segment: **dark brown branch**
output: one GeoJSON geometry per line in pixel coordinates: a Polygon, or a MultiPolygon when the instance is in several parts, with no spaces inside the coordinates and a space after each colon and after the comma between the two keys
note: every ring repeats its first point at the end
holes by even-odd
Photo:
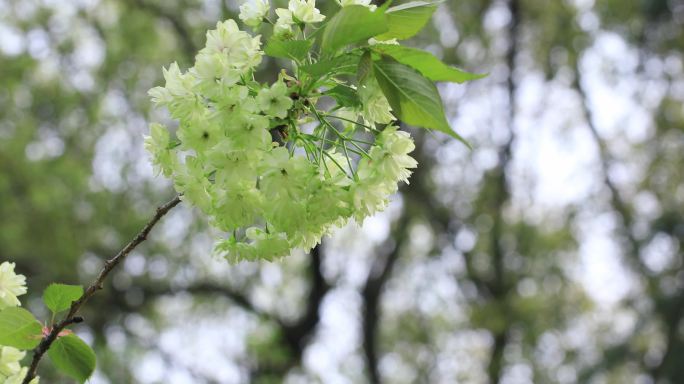
{"type": "MultiPolygon", "coordinates": [[[[259,317],[264,321],[273,323],[277,328],[281,336],[280,343],[291,352],[287,361],[270,364],[260,361],[251,373],[253,381],[257,381],[258,377],[273,375],[281,376],[291,368],[300,363],[307,343],[320,321],[320,307],[325,296],[332,286],[323,278],[322,267],[323,255],[322,246],[317,246],[312,250],[309,271],[311,285],[305,310],[301,317],[292,322],[285,321],[276,314],[259,308],[241,291],[226,285],[209,282],[199,282],[185,286],[177,287],[139,284],[135,285],[146,296],[155,297],[185,293],[196,295],[208,295],[225,297],[241,308],[259,317]]],[[[130,306],[120,292],[110,291],[111,300],[128,311],[134,311],[139,309],[139,305],[130,306]]]]}
{"type": "Polygon", "coordinates": [[[198,51],[197,47],[192,38],[192,34],[191,33],[179,15],[173,12],[168,11],[161,6],[148,1],[140,0],[128,0],[129,3],[168,21],[171,25],[176,34],[180,40],[180,44],[185,55],[188,59],[192,59],[198,51]]]}
{"type": "Polygon", "coordinates": [[[380,309],[380,302],[383,289],[390,276],[396,263],[399,258],[401,248],[400,244],[389,244],[395,239],[405,239],[409,237],[406,235],[408,224],[408,213],[404,212],[399,220],[395,234],[384,244],[384,248],[391,247],[389,251],[386,255],[379,255],[372,264],[364,287],[362,292],[363,302],[363,347],[366,360],[369,379],[369,383],[376,384],[382,383],[378,367],[379,356],[378,355],[377,340],[378,322],[381,316],[380,309]]]}
{"type": "MultiPolygon", "coordinates": [[[[421,166],[415,169],[411,177],[411,183],[402,189],[402,194],[406,196],[406,200],[417,205],[416,209],[420,210],[435,232],[444,234],[446,236],[454,236],[462,226],[460,222],[457,222],[449,209],[441,204],[436,198],[424,198],[434,193],[434,188],[431,184],[429,170],[434,167],[434,158],[426,155],[423,145],[423,137],[419,130],[414,137],[417,149],[411,154],[421,166]]],[[[464,252],[463,254],[468,278],[478,292],[486,295],[490,293],[485,281],[476,271],[473,264],[473,252],[464,252]]],[[[439,248],[433,251],[440,252],[439,248]]],[[[440,247],[436,242],[435,247],[440,247]]],[[[459,284],[463,283],[459,280],[459,284]]]]}
{"type": "Polygon", "coordinates": [[[501,332],[494,335],[494,340],[491,354],[490,358],[490,362],[488,366],[488,374],[490,383],[496,383],[500,381],[502,371],[504,363],[503,358],[504,350],[508,342],[508,332],[501,332]]]}
{"type": "Polygon", "coordinates": [[[285,337],[290,347],[297,356],[302,355],[305,344],[307,338],[315,328],[319,322],[320,318],[320,307],[325,296],[331,288],[325,279],[322,273],[322,260],[321,245],[317,245],[311,252],[311,259],[310,272],[311,286],[304,315],[295,324],[283,324],[283,329],[285,333],[285,337]]]}
{"type": "MultiPolygon", "coordinates": [[[[626,242],[624,245],[626,249],[628,265],[637,273],[644,277],[650,289],[656,292],[660,291],[658,276],[652,275],[642,257],[644,243],[634,234],[634,219],[633,214],[610,173],[611,165],[614,161],[610,155],[607,143],[599,133],[584,84],[578,60],[573,66],[574,72],[573,87],[580,98],[582,111],[585,122],[597,147],[603,182],[610,194],[610,201],[612,208],[620,218],[620,224],[619,231],[626,242]]],[[[659,317],[664,326],[666,339],[665,351],[659,364],[646,368],[655,383],[662,378],[667,376],[669,370],[676,362],[672,361],[677,349],[681,348],[682,342],[678,334],[683,315],[682,304],[684,300],[684,294],[680,293],[672,297],[656,298],[655,314],[659,317]]],[[[610,350],[604,354],[604,360],[614,364],[625,360],[610,358],[614,350],[610,350]]],[[[587,379],[597,372],[599,367],[595,367],[585,373],[587,379]]],[[[631,353],[628,342],[623,346],[622,353],[626,354],[631,353]]]]}
{"type": "MultiPolygon", "coordinates": [[[[493,174],[495,186],[494,207],[494,220],[490,238],[492,261],[494,272],[492,278],[485,283],[494,301],[505,307],[509,288],[504,269],[505,250],[502,248],[501,241],[506,223],[503,214],[503,210],[510,197],[510,192],[507,177],[507,170],[512,158],[512,150],[516,135],[514,129],[516,110],[516,101],[517,85],[515,79],[516,57],[518,53],[520,17],[520,5],[519,0],[508,0],[508,7],[511,17],[507,30],[509,40],[506,55],[506,61],[508,72],[506,83],[508,98],[508,139],[499,151],[499,163],[493,174]]],[[[508,342],[510,326],[505,318],[506,326],[499,330],[493,332],[494,343],[491,350],[488,368],[489,383],[495,384],[500,382],[504,364],[503,353],[508,342]]]]}
{"type": "Polygon", "coordinates": [[[175,295],[181,293],[189,293],[195,295],[217,295],[228,299],[241,308],[258,316],[273,320],[279,322],[275,315],[264,311],[254,306],[247,296],[238,290],[228,286],[211,282],[200,282],[180,287],[162,287],[155,285],[148,285],[138,286],[142,291],[145,296],[156,297],[166,295],[175,295]]]}
{"type": "Polygon", "coordinates": [[[509,8],[511,19],[508,28],[509,45],[506,54],[506,61],[508,69],[507,81],[508,105],[508,139],[499,151],[499,165],[493,170],[496,186],[494,200],[494,220],[490,238],[493,257],[494,275],[491,285],[495,295],[503,293],[505,278],[503,268],[504,251],[501,246],[501,241],[505,224],[503,214],[504,207],[510,197],[507,175],[507,170],[512,158],[512,149],[515,139],[514,125],[516,102],[516,93],[517,87],[514,79],[518,46],[518,32],[520,20],[519,0],[509,0],[509,8]]]}
{"type": "Polygon", "coordinates": [[[42,358],[62,330],[68,326],[74,323],[79,319],[76,315],[80,309],[97,291],[102,289],[104,281],[111,272],[140,244],[146,240],[149,233],[162,217],[166,215],[170,210],[180,203],[180,196],[176,196],[172,200],[157,208],[155,215],[129,243],[111,259],[105,261],[104,266],[97,277],[88,287],[80,298],[73,302],[66,316],[59,322],[55,324],[49,334],[45,336],[34,350],[31,364],[22,384],[28,384],[36,375],[38,366],[42,358]]]}
{"type": "Polygon", "coordinates": [[[300,363],[306,346],[309,339],[316,329],[320,321],[320,310],[323,300],[330,290],[331,286],[324,277],[322,268],[323,260],[323,245],[319,243],[311,252],[311,262],[309,267],[310,279],[311,285],[304,314],[298,319],[292,323],[285,322],[273,317],[280,329],[284,345],[289,349],[292,354],[285,362],[268,365],[264,364],[257,367],[251,374],[251,381],[258,381],[259,377],[272,375],[276,375],[282,378],[283,374],[293,367],[300,363]]]}
{"type": "Polygon", "coordinates": [[[682,350],[682,338],[680,335],[680,326],[684,312],[684,295],[680,293],[678,296],[668,299],[670,306],[670,311],[666,311],[665,308],[661,308],[660,314],[665,325],[666,333],[666,344],[664,352],[660,362],[654,367],[649,372],[654,382],[659,383],[663,380],[673,382],[680,382],[682,378],[682,374],[678,367],[681,362],[679,357],[682,350]]]}
{"type": "Polygon", "coordinates": [[[644,275],[647,269],[640,257],[642,245],[633,232],[633,216],[627,204],[621,195],[619,190],[610,173],[610,169],[612,160],[605,141],[601,136],[596,125],[592,109],[582,80],[582,76],[578,60],[574,66],[574,73],[573,86],[580,97],[580,103],[584,119],[594,141],[598,148],[598,153],[600,162],[603,181],[610,193],[611,205],[621,218],[622,224],[621,230],[628,244],[628,250],[632,267],[636,270],[644,275]]]}
{"type": "Polygon", "coordinates": [[[162,296],[172,296],[187,293],[196,296],[211,296],[212,298],[219,297],[225,298],[245,311],[255,315],[263,320],[275,323],[282,328],[282,320],[275,314],[257,307],[247,296],[247,295],[239,290],[229,286],[212,282],[199,282],[179,287],[165,286],[161,286],[157,284],[137,283],[132,284],[144,295],[145,300],[139,303],[132,304],[127,301],[124,295],[125,291],[114,288],[108,291],[107,301],[126,312],[134,312],[140,310],[148,299],[153,300],[157,299],[162,296]]]}

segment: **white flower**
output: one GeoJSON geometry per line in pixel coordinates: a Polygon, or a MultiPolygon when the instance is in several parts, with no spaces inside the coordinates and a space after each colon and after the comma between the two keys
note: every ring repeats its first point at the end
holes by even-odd
{"type": "Polygon", "coordinates": [[[372,11],[373,11],[378,7],[370,4],[372,0],[337,0],[338,4],[342,7],[353,5],[361,5],[367,7],[372,11]]]}
{"type": "Polygon", "coordinates": [[[239,18],[247,25],[253,27],[257,27],[261,24],[263,20],[268,14],[270,8],[269,5],[268,0],[248,0],[239,7],[240,11],[239,18]]]}
{"type": "Polygon", "coordinates": [[[0,308],[19,306],[20,302],[17,297],[26,293],[27,291],[25,284],[25,278],[23,275],[19,275],[14,272],[15,263],[3,262],[0,266],[0,308]]]}
{"type": "Polygon", "coordinates": [[[387,186],[376,182],[376,178],[369,177],[369,180],[364,180],[363,174],[370,168],[364,158],[360,164],[358,173],[361,180],[351,186],[354,209],[354,217],[358,223],[362,223],[364,218],[372,215],[376,212],[383,210],[388,205],[388,197],[394,190],[388,190],[387,186]]]}
{"type": "Polygon", "coordinates": [[[164,87],[155,87],[149,90],[147,94],[151,96],[153,102],[159,105],[167,105],[173,101],[178,97],[187,97],[191,95],[192,80],[188,74],[183,74],[175,61],[168,68],[162,68],[166,83],[164,87]]]}
{"type": "Polygon", "coordinates": [[[194,88],[197,82],[196,76],[191,72],[182,73],[176,62],[172,63],[168,69],[162,69],[166,83],[164,87],[156,87],[148,92],[152,97],[152,101],[160,105],[167,106],[172,113],[172,117],[179,118],[183,115],[190,113],[196,103],[196,97],[194,92],[194,88]]]}
{"type": "Polygon", "coordinates": [[[223,52],[231,50],[244,37],[237,24],[234,20],[230,19],[216,24],[216,29],[207,31],[206,35],[207,39],[206,46],[202,51],[217,52],[223,52]]]}
{"type": "Polygon", "coordinates": [[[218,53],[225,56],[232,67],[244,71],[259,65],[263,53],[260,49],[260,36],[253,37],[249,34],[240,30],[234,20],[229,20],[217,23],[217,28],[207,32],[207,40],[206,47],[201,50],[199,55],[206,54],[213,54],[218,53]]]}
{"type": "Polygon", "coordinates": [[[226,55],[217,53],[201,53],[196,56],[195,66],[189,72],[193,73],[202,84],[204,90],[214,88],[214,83],[219,80],[222,85],[230,86],[238,82],[241,78],[242,70],[235,68],[234,63],[226,55]]]}
{"type": "Polygon", "coordinates": [[[385,124],[389,123],[395,119],[391,112],[391,108],[378,83],[374,79],[370,79],[358,88],[358,93],[363,105],[363,111],[362,115],[365,120],[370,123],[376,123],[385,124]]]}
{"type": "Polygon", "coordinates": [[[279,8],[275,11],[278,16],[278,18],[274,26],[274,35],[280,37],[291,37],[293,34],[292,27],[294,24],[292,12],[289,9],[279,8]]]}
{"type": "Polygon", "coordinates": [[[376,147],[371,151],[371,155],[375,155],[374,151],[378,153],[375,165],[380,173],[386,175],[393,183],[397,180],[409,183],[408,179],[412,172],[409,169],[417,167],[417,161],[407,154],[411,153],[415,148],[415,144],[407,132],[399,131],[394,127],[387,127],[380,135],[379,139],[382,143],[381,147],[376,147]]]}
{"type": "Polygon", "coordinates": [[[286,85],[283,81],[277,81],[269,88],[264,88],[260,90],[256,98],[256,100],[261,110],[266,115],[281,118],[285,118],[289,109],[292,107],[293,103],[292,99],[288,96],[288,89],[286,85]]]}
{"type": "Polygon", "coordinates": [[[163,87],[158,86],[153,88],[148,91],[148,95],[150,96],[153,103],[160,105],[166,105],[172,101],[173,97],[167,89],[163,87]]]}
{"type": "Polygon", "coordinates": [[[12,347],[0,346],[0,379],[7,379],[8,377],[13,376],[20,372],[21,367],[19,363],[23,358],[25,356],[25,352],[19,350],[12,347]]]}
{"type": "Polygon", "coordinates": [[[169,133],[165,126],[156,123],[150,124],[150,135],[144,137],[144,147],[151,155],[153,165],[156,174],[162,174],[169,177],[172,173],[176,162],[176,158],[170,150],[170,138],[169,133]]]}
{"type": "MultiPolygon", "coordinates": [[[[28,368],[24,367],[22,367],[17,373],[11,376],[4,378],[3,384],[20,384],[24,381],[23,380],[28,372],[28,368]]],[[[39,378],[37,377],[30,381],[30,384],[38,384],[39,382],[39,378]]],[[[0,379],[2,379],[2,375],[0,375],[0,379]]]]}
{"type": "Polygon", "coordinates": [[[288,9],[292,12],[293,17],[297,20],[304,23],[314,23],[323,21],[325,18],[315,6],[315,0],[290,0],[288,5],[288,9]]]}

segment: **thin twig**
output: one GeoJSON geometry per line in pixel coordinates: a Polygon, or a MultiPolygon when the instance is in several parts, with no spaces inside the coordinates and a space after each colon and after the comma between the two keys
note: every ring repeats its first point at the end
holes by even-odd
{"type": "Polygon", "coordinates": [[[155,215],[131,241],[111,259],[105,261],[104,266],[95,280],[93,281],[80,298],[72,303],[68,313],[61,321],[53,326],[49,334],[45,336],[34,350],[31,364],[25,377],[22,384],[29,384],[32,379],[35,378],[38,366],[42,358],[62,330],[68,326],[80,320],[76,315],[80,309],[97,291],[102,289],[104,281],[114,268],[118,265],[141,243],[146,240],[148,235],[157,222],[173,208],[180,203],[180,196],[176,195],[172,200],[157,208],[155,215]]]}
{"type": "Polygon", "coordinates": [[[372,131],[378,133],[380,133],[380,131],[370,126],[345,118],[331,114],[325,113],[322,115],[325,117],[329,117],[348,122],[352,123],[372,131]]]}
{"type": "Polygon", "coordinates": [[[612,208],[617,212],[621,219],[621,227],[622,235],[626,238],[630,260],[630,264],[635,270],[643,275],[648,275],[648,268],[641,259],[642,245],[638,238],[634,234],[633,229],[634,221],[632,213],[627,203],[623,197],[616,182],[611,175],[610,171],[613,160],[611,156],[606,142],[599,132],[595,118],[584,83],[579,61],[573,66],[574,74],[574,79],[572,85],[580,97],[580,105],[584,120],[596,145],[598,150],[599,162],[604,184],[609,191],[612,208]]]}

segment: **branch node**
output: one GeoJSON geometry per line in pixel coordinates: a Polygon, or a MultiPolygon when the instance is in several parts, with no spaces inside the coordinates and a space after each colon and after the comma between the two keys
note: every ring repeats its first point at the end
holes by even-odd
{"type": "Polygon", "coordinates": [[[38,347],[34,349],[32,361],[24,378],[21,384],[29,384],[32,379],[35,378],[39,362],[63,329],[70,324],[81,323],[84,318],[75,315],[81,307],[97,290],[102,290],[104,281],[114,268],[118,264],[128,256],[140,243],[146,239],[147,235],[160,219],[174,207],[181,202],[180,197],[177,195],[174,199],[159,207],[156,213],[133,240],[128,243],[118,254],[111,259],[104,261],[104,266],[98,276],[84,292],[79,299],[73,302],[68,314],[62,322],[52,328],[49,334],[45,335],[42,339],[38,347]]]}

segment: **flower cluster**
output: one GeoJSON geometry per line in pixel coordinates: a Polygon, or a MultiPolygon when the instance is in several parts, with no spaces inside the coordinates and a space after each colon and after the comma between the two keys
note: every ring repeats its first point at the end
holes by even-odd
{"type": "MultiPolygon", "coordinates": [[[[20,306],[21,304],[17,297],[26,293],[25,276],[14,273],[15,263],[4,262],[0,264],[0,310],[10,307],[20,306]]],[[[20,366],[20,361],[25,357],[25,352],[12,347],[0,345],[0,382],[7,384],[18,384],[22,382],[27,373],[28,368],[20,366]]],[[[31,381],[31,384],[37,384],[40,379],[36,378],[31,381]]]]}
{"type": "Polygon", "coordinates": [[[281,37],[290,37],[295,33],[293,28],[297,25],[310,24],[317,23],[323,21],[325,18],[315,6],[315,0],[290,0],[287,9],[283,8],[279,8],[275,10],[278,17],[274,27],[274,35],[281,37]]]}
{"type": "Polygon", "coordinates": [[[3,262],[0,266],[0,310],[9,307],[19,306],[20,302],[18,296],[25,294],[27,290],[25,285],[27,281],[23,275],[19,275],[14,273],[15,263],[3,262]]]}
{"type": "Polygon", "coordinates": [[[337,0],[340,6],[345,7],[345,6],[356,5],[361,5],[367,7],[371,10],[375,10],[377,7],[374,5],[370,4],[372,0],[337,0]]]}
{"type": "MultiPolygon", "coordinates": [[[[393,121],[389,105],[375,83],[368,84],[359,92],[362,106],[323,111],[317,108],[320,91],[283,71],[273,84],[263,84],[254,80],[254,71],[261,61],[260,38],[239,30],[235,21],[227,20],[207,33],[207,44],[196,57],[194,66],[183,73],[175,63],[164,70],[165,86],[149,90],[153,102],[168,109],[172,118],[178,121],[178,128],[153,123],[144,144],[157,171],[171,179],[184,200],[193,204],[209,217],[212,225],[228,235],[218,243],[215,250],[232,261],[264,259],[268,260],[287,255],[295,248],[311,249],[334,227],[345,224],[351,217],[359,221],[385,207],[398,182],[407,180],[416,163],[408,154],[415,148],[409,135],[388,124],[393,121]]],[[[278,17],[273,33],[294,34],[296,25],[321,22],[325,18],[315,7],[315,0],[291,0],[287,9],[276,9],[278,17]]],[[[248,25],[258,25],[268,14],[268,2],[257,0],[242,4],[240,18],[248,25]]]]}

